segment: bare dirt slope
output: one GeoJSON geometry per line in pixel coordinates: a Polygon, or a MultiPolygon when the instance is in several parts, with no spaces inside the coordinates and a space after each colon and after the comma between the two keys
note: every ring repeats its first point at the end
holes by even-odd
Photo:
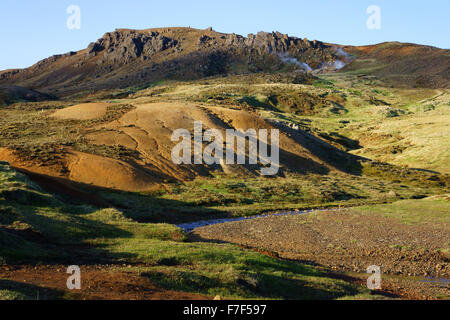
{"type": "Polygon", "coordinates": [[[11,150],[0,148],[0,158],[5,161],[9,162],[15,168],[24,170],[28,172],[48,177],[66,180],[93,186],[126,191],[148,191],[153,190],[159,186],[155,179],[144,171],[129,164],[123,161],[113,159],[75,151],[67,148],[61,156],[64,168],[62,169],[60,165],[46,165],[38,164],[22,159],[11,150]]]}
{"type": "MultiPolygon", "coordinates": [[[[393,290],[406,298],[418,299],[431,298],[441,298],[448,299],[450,295],[449,279],[450,269],[448,249],[448,239],[450,239],[450,231],[448,215],[448,204],[442,204],[441,209],[435,208],[430,212],[417,211],[418,207],[401,208],[402,214],[398,216],[392,208],[376,207],[365,213],[358,208],[329,211],[299,216],[274,216],[236,222],[225,223],[198,228],[193,231],[192,238],[198,240],[236,243],[269,255],[324,267],[330,270],[353,275],[362,279],[367,279],[366,271],[369,266],[375,265],[381,268],[383,289],[393,290]],[[384,216],[381,212],[389,213],[384,216]]],[[[407,207],[413,202],[399,202],[397,206],[407,207]]],[[[434,200],[430,199],[420,200],[424,203],[434,200]]]]}
{"type": "Polygon", "coordinates": [[[266,217],[246,221],[221,224],[199,228],[194,231],[195,235],[203,239],[218,240],[240,244],[276,252],[280,257],[310,262],[328,267],[335,270],[343,270],[359,272],[365,272],[367,267],[374,264],[382,267],[384,273],[423,276],[450,277],[450,267],[446,254],[438,252],[440,248],[445,248],[450,237],[448,221],[444,223],[430,223],[426,225],[406,225],[394,219],[384,217],[377,215],[366,215],[352,214],[347,210],[340,210],[305,216],[266,217]]]}
{"type": "MultiPolygon", "coordinates": [[[[240,110],[235,110],[219,107],[185,103],[151,103],[137,106],[135,110],[129,112],[118,120],[98,127],[96,132],[88,133],[87,138],[94,144],[112,145],[122,143],[128,148],[139,152],[140,156],[137,162],[152,171],[157,172],[167,177],[181,180],[190,179],[200,175],[209,175],[213,170],[226,171],[226,164],[208,166],[204,165],[184,166],[175,165],[172,161],[171,156],[172,150],[176,143],[171,141],[171,136],[173,131],[180,128],[189,130],[193,136],[193,127],[194,121],[201,121],[205,130],[212,128],[221,130],[225,138],[225,129],[247,130],[252,128],[259,129],[275,129],[275,127],[257,115],[240,110]]],[[[300,139],[281,132],[280,137],[280,159],[282,167],[303,172],[327,172],[336,168],[322,159],[320,155],[312,152],[314,141],[309,144],[304,142],[305,138],[301,144],[300,139]]],[[[242,170],[250,175],[259,169],[246,164],[242,170]]],[[[335,158],[347,159],[342,155],[338,153],[335,158]]]]}
{"type": "MultiPolygon", "coordinates": [[[[89,144],[89,152],[81,152],[64,145],[52,149],[54,162],[47,161],[40,155],[37,163],[29,159],[25,160],[26,156],[4,147],[0,153],[0,159],[10,162],[14,167],[36,173],[94,186],[129,191],[139,191],[152,190],[167,182],[191,180],[198,176],[209,176],[215,171],[231,174],[259,175],[263,164],[251,165],[236,165],[220,164],[176,165],[172,159],[172,150],[179,141],[171,141],[172,133],[178,129],[187,129],[193,137],[194,121],[201,121],[204,129],[219,129],[225,139],[227,129],[243,130],[256,129],[280,129],[280,176],[287,170],[303,173],[327,173],[334,170],[345,171],[348,166],[356,163],[356,158],[330,146],[311,135],[300,131],[291,133],[265,120],[255,113],[234,109],[191,103],[176,102],[178,103],[155,103],[137,104],[135,109],[127,112],[116,120],[108,122],[94,123],[81,128],[82,136],[78,138],[84,140],[89,144]],[[108,147],[126,149],[128,156],[121,159],[99,155],[97,151],[108,147]]],[[[63,120],[72,119],[84,120],[95,119],[105,114],[108,104],[104,103],[74,105],[51,113],[49,117],[63,120]]],[[[74,125],[69,125],[67,130],[72,130],[74,125]]]]}
{"type": "Polygon", "coordinates": [[[81,104],[69,107],[57,111],[51,116],[60,119],[64,119],[85,120],[89,120],[99,118],[106,115],[107,108],[109,104],[107,103],[84,103],[86,104],[81,104]]]}

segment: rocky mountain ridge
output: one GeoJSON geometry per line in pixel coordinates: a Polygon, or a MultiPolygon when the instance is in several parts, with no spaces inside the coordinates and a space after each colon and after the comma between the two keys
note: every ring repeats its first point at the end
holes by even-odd
{"type": "Polygon", "coordinates": [[[404,83],[409,86],[442,87],[448,86],[450,63],[450,56],[447,50],[410,44],[389,43],[377,45],[373,48],[345,46],[330,44],[315,40],[302,39],[278,32],[250,34],[246,37],[240,35],[220,33],[210,28],[203,30],[179,27],[141,30],[119,29],[107,33],[83,50],[49,57],[26,69],[0,71],[0,85],[10,85],[21,86],[60,97],[111,89],[139,86],[167,79],[182,80],[193,80],[211,76],[248,73],[296,71],[303,72],[322,72],[365,69],[369,74],[374,72],[378,78],[387,75],[399,83],[404,83]]]}
{"type": "Polygon", "coordinates": [[[203,30],[188,28],[164,28],[162,29],[136,30],[120,29],[106,34],[84,50],[53,56],[38,62],[30,68],[19,70],[9,70],[0,74],[0,83],[13,83],[55,94],[70,91],[70,89],[84,90],[89,88],[102,89],[134,85],[145,82],[157,81],[163,78],[192,79],[216,75],[280,70],[286,65],[303,70],[311,70],[331,65],[340,58],[334,47],[318,41],[312,41],[289,36],[278,32],[251,34],[246,37],[235,34],[218,33],[211,29],[203,30]]]}

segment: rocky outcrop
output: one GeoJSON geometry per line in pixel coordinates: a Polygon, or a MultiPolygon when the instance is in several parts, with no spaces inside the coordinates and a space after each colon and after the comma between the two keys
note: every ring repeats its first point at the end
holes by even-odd
{"type": "Polygon", "coordinates": [[[310,49],[324,50],[329,47],[318,41],[310,41],[307,39],[302,39],[295,37],[290,37],[286,34],[278,32],[266,33],[268,32],[259,32],[256,34],[249,34],[246,38],[242,36],[234,34],[229,34],[224,37],[225,41],[225,45],[250,50],[255,49],[259,52],[273,53],[300,52],[310,49]]]}
{"type": "MultiPolygon", "coordinates": [[[[149,60],[157,53],[172,49],[176,52],[183,51],[183,45],[179,40],[171,38],[157,31],[142,32],[133,30],[117,30],[114,32],[107,33],[96,42],[91,43],[88,48],[87,53],[90,56],[96,56],[102,54],[98,64],[112,63],[117,64],[127,64],[139,59],[144,60],[149,60]]],[[[315,54],[322,56],[323,51],[327,50],[329,47],[318,41],[311,41],[290,36],[277,32],[268,33],[266,32],[260,32],[255,35],[250,34],[246,37],[234,34],[223,35],[215,32],[210,28],[206,30],[207,34],[200,34],[196,44],[196,49],[200,51],[211,50],[225,52],[229,50],[236,50],[243,52],[258,54],[287,53],[298,56],[306,52],[311,52],[311,56],[315,54]]],[[[334,57],[330,50],[329,55],[324,59],[333,59],[334,57]]]]}
{"type": "Polygon", "coordinates": [[[203,30],[188,28],[162,28],[160,29],[138,30],[120,29],[107,33],[102,37],[89,45],[87,49],[62,55],[56,55],[38,62],[30,68],[19,70],[11,70],[0,73],[0,84],[14,84],[38,89],[58,96],[82,90],[93,90],[132,86],[169,78],[174,79],[186,80],[235,72],[275,72],[282,69],[286,64],[290,64],[291,68],[309,71],[319,68],[324,65],[332,65],[339,57],[334,48],[319,41],[311,41],[290,36],[278,32],[250,34],[246,37],[240,35],[219,33],[210,28],[203,30]]]}
{"type": "Polygon", "coordinates": [[[178,41],[169,38],[159,34],[158,32],[152,32],[145,34],[134,31],[116,31],[111,33],[107,33],[95,43],[91,43],[88,48],[88,55],[96,55],[101,52],[103,52],[102,58],[97,64],[112,63],[128,63],[139,58],[146,60],[151,58],[153,54],[177,47],[178,41]]]}

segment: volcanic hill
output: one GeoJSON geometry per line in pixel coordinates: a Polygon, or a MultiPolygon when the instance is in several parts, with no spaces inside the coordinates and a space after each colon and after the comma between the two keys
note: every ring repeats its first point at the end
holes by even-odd
{"type": "Polygon", "coordinates": [[[386,77],[398,84],[407,79],[406,84],[411,86],[440,87],[448,87],[450,60],[449,50],[411,44],[389,43],[364,47],[341,46],[289,36],[278,32],[250,34],[246,37],[235,34],[228,34],[216,32],[211,28],[204,30],[180,27],[139,30],[120,29],[106,33],[103,37],[92,43],[84,50],[57,55],[45,59],[26,69],[7,70],[0,73],[0,85],[4,84],[20,86],[61,97],[105,89],[122,88],[150,83],[165,79],[182,80],[198,79],[209,76],[283,71],[295,69],[310,72],[320,72],[335,71],[339,69],[356,71],[363,69],[381,78],[386,77]]]}

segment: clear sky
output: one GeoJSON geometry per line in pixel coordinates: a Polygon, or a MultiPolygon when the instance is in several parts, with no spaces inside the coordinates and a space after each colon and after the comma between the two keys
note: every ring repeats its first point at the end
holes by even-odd
{"type": "Polygon", "coordinates": [[[269,0],[141,0],[0,0],[0,37],[2,44],[0,52],[0,70],[27,67],[42,59],[54,54],[83,49],[107,32],[120,28],[130,28],[143,29],[155,27],[186,26],[203,29],[212,26],[216,31],[246,35],[260,31],[279,31],[290,35],[340,44],[362,45],[390,41],[410,42],[430,45],[450,49],[450,0],[269,0]],[[377,5],[381,10],[381,29],[368,29],[366,23],[370,16],[366,11],[370,5],[377,5]],[[66,11],[71,4],[79,6],[81,14],[81,28],[70,30],[67,26],[67,20],[70,15],[66,11]]]}

